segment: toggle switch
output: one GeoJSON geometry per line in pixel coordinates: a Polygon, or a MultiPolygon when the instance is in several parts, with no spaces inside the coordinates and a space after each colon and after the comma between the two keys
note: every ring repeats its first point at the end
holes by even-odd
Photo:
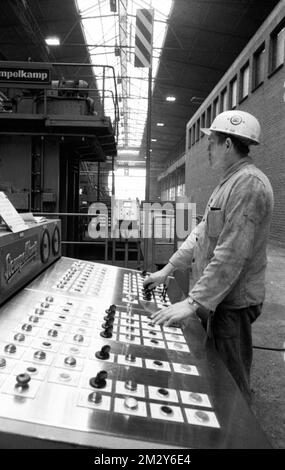
{"type": "Polygon", "coordinates": [[[137,389],[137,383],[135,381],[131,380],[127,380],[125,383],[125,389],[129,390],[130,391],[136,391],[137,389]]]}
{"type": "Polygon", "coordinates": [[[125,360],[129,362],[133,362],[132,363],[136,362],[136,357],[131,353],[129,353],[125,355],[125,360]]]}
{"type": "Polygon", "coordinates": [[[99,392],[93,392],[88,395],[88,401],[94,404],[100,404],[102,401],[102,394],[99,392]]]}

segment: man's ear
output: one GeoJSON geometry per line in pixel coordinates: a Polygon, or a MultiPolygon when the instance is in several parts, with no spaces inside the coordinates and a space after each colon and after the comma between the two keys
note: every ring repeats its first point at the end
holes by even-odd
{"type": "Polygon", "coordinates": [[[227,138],[226,139],[226,143],[225,141],[227,149],[230,149],[232,145],[232,141],[229,137],[227,138]]]}

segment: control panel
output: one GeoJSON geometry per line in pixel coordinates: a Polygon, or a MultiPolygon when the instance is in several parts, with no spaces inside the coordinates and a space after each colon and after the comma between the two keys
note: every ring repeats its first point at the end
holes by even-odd
{"type": "Polygon", "coordinates": [[[157,448],[161,447],[186,448],[267,447],[267,442],[237,388],[212,348],[205,343],[205,333],[198,319],[191,319],[187,324],[162,327],[152,323],[151,313],[169,305],[172,299],[171,290],[161,286],[151,292],[144,290],[143,283],[145,273],[87,261],[61,258],[5,304],[0,309],[0,418],[10,424],[7,438],[17,432],[20,421],[28,437],[41,437],[52,444],[53,440],[67,444],[95,447],[157,448]]]}

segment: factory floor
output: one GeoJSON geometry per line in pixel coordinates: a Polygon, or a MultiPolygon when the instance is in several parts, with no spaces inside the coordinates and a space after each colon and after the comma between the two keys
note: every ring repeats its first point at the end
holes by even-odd
{"type": "Polygon", "coordinates": [[[285,248],[275,243],[271,242],[268,247],[268,263],[266,279],[266,297],[262,314],[253,325],[253,339],[254,351],[251,384],[253,395],[252,409],[267,437],[274,449],[285,449],[285,248]]]}

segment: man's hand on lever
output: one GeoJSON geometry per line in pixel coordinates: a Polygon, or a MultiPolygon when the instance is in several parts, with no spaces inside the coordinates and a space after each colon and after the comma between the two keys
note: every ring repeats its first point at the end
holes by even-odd
{"type": "Polygon", "coordinates": [[[165,326],[170,326],[174,322],[178,322],[182,320],[189,319],[189,317],[196,317],[195,313],[198,307],[196,304],[189,304],[188,298],[182,301],[171,305],[171,306],[164,308],[157,312],[151,315],[151,317],[154,323],[165,326]]]}
{"type": "Polygon", "coordinates": [[[174,269],[172,265],[168,263],[165,267],[160,270],[150,274],[144,281],[143,286],[146,289],[151,290],[153,289],[160,284],[165,284],[169,275],[173,272],[173,268],[174,269]]]}

